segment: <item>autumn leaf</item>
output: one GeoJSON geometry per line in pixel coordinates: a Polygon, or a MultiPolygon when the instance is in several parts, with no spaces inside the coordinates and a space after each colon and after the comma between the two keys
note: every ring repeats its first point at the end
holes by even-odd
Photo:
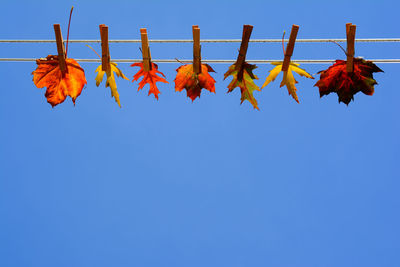
{"type": "Polygon", "coordinates": [[[373,72],[384,72],[371,61],[367,61],[361,58],[353,58],[354,65],[353,72],[347,72],[346,68],[347,62],[343,60],[336,60],[336,62],[326,70],[320,71],[320,79],[314,86],[319,87],[320,97],[327,95],[333,92],[337,94],[339,99],[339,103],[342,102],[348,105],[352,99],[354,101],[354,95],[360,91],[367,95],[373,95],[374,91],[374,85],[378,83],[373,78],[373,72]]]}
{"type": "Polygon", "coordinates": [[[116,77],[121,77],[124,79],[129,80],[121,71],[118,67],[117,69],[117,64],[113,62],[110,62],[110,67],[107,71],[103,71],[102,69],[102,65],[99,65],[95,71],[96,72],[98,73],[95,79],[96,81],[96,86],[98,87],[102,81],[105,73],[107,77],[105,87],[110,87],[111,91],[111,97],[114,97],[116,102],[118,103],[119,107],[121,107],[120,101],[119,98],[119,94],[117,90],[117,85],[116,85],[114,73],[118,76],[116,77]]]}
{"type": "Polygon", "coordinates": [[[193,71],[193,64],[187,64],[180,67],[176,71],[178,72],[176,77],[174,81],[175,83],[175,91],[181,91],[186,88],[187,92],[187,96],[193,101],[198,97],[200,97],[201,89],[206,89],[211,92],[215,93],[215,81],[208,72],[216,72],[207,64],[201,64],[201,73],[196,75],[193,71]]]}
{"type": "Polygon", "coordinates": [[[132,82],[136,81],[141,77],[143,76],[143,79],[139,82],[139,86],[138,91],[143,88],[145,84],[149,84],[150,88],[148,95],[153,94],[158,101],[158,95],[160,92],[156,86],[156,82],[159,82],[168,83],[165,79],[157,75],[157,74],[161,74],[164,78],[165,76],[162,72],[158,71],[158,65],[152,62],[151,63],[151,70],[149,71],[144,71],[142,62],[138,63],[135,63],[130,66],[135,67],[135,66],[140,67],[140,69],[134,76],[132,82]]]}
{"type": "MultiPolygon", "coordinates": [[[[282,87],[286,85],[289,95],[290,95],[294,98],[297,103],[299,103],[298,97],[296,92],[298,90],[295,86],[296,83],[298,83],[295,79],[292,72],[293,71],[302,76],[312,79],[314,79],[312,76],[303,69],[299,67],[299,64],[294,63],[290,63],[288,69],[288,71],[284,71],[283,74],[283,78],[280,87],[282,87]]],[[[270,72],[264,83],[261,88],[263,88],[276,79],[278,75],[282,70],[282,66],[283,62],[272,62],[271,64],[276,66],[270,72]]]]}
{"type": "Polygon", "coordinates": [[[227,72],[224,75],[224,81],[230,74],[233,78],[228,87],[228,93],[233,91],[237,87],[239,87],[241,91],[241,105],[244,100],[248,100],[252,104],[254,108],[259,110],[257,102],[253,95],[254,90],[260,91],[260,89],[254,82],[254,80],[259,78],[253,74],[253,70],[258,67],[257,66],[244,62],[240,70],[236,69],[236,64],[231,65],[227,72]]]}
{"type": "Polygon", "coordinates": [[[32,72],[34,84],[39,88],[47,87],[45,95],[47,102],[51,104],[53,107],[63,102],[67,96],[71,97],[74,104],[76,99],[80,94],[86,82],[84,71],[74,59],[69,58],[65,58],[67,70],[68,71],[62,72],[59,66],[58,55],[50,55],[43,59],[36,60],[37,66],[36,70],[32,72]]]}

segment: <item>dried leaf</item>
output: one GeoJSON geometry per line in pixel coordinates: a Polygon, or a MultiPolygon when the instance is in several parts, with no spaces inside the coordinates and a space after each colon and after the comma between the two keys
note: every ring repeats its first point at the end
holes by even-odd
{"type": "Polygon", "coordinates": [[[252,104],[254,108],[259,110],[257,102],[253,95],[254,90],[261,91],[260,88],[253,81],[259,78],[253,74],[253,70],[258,67],[257,66],[244,62],[240,70],[236,69],[236,64],[231,65],[227,72],[224,75],[224,81],[230,74],[233,78],[228,87],[228,93],[233,91],[238,86],[241,90],[241,105],[244,100],[248,100],[252,104]]]}
{"type": "Polygon", "coordinates": [[[354,101],[354,95],[360,91],[367,95],[373,95],[374,91],[374,85],[378,83],[373,78],[373,72],[384,72],[372,62],[361,58],[354,58],[354,70],[350,74],[346,69],[347,62],[343,60],[336,60],[336,62],[326,70],[320,71],[320,79],[314,86],[319,87],[320,97],[327,95],[332,92],[337,93],[339,99],[339,103],[342,102],[348,105],[352,99],[354,101]]]}
{"type": "MultiPolygon", "coordinates": [[[[298,90],[295,86],[296,83],[298,83],[295,79],[292,72],[293,71],[302,76],[309,78],[314,79],[312,76],[303,69],[299,67],[299,64],[294,63],[290,63],[289,66],[288,71],[284,71],[283,74],[283,78],[280,87],[286,86],[288,90],[289,95],[291,95],[295,100],[295,101],[299,103],[298,97],[296,92],[298,90]]],[[[276,66],[271,70],[269,75],[264,83],[261,88],[263,88],[269,84],[269,83],[274,81],[278,75],[282,70],[282,66],[283,62],[272,62],[271,64],[276,66]]]]}
{"type": "Polygon", "coordinates": [[[216,72],[207,64],[201,64],[201,73],[196,75],[193,71],[193,64],[188,64],[179,67],[176,71],[178,72],[176,77],[174,81],[175,83],[175,91],[181,91],[186,88],[187,92],[187,96],[193,101],[198,97],[200,97],[201,89],[206,89],[211,92],[215,93],[215,80],[210,76],[209,72],[216,72]]]}
{"type": "Polygon", "coordinates": [[[47,87],[45,95],[47,102],[51,104],[53,107],[63,102],[67,96],[71,97],[74,104],[76,99],[80,94],[86,82],[84,71],[74,59],[66,58],[67,71],[63,73],[59,66],[58,55],[50,55],[43,59],[36,60],[37,66],[36,70],[32,72],[34,84],[39,88],[47,87]]]}
{"type": "Polygon", "coordinates": [[[121,77],[124,79],[129,80],[122,72],[118,67],[117,69],[117,64],[113,62],[110,62],[110,67],[107,71],[103,71],[102,69],[102,65],[99,65],[95,71],[96,72],[98,73],[95,79],[96,81],[96,86],[98,87],[102,81],[105,73],[107,77],[106,82],[106,87],[110,87],[111,91],[111,97],[114,97],[116,102],[118,103],[119,107],[121,107],[120,101],[119,98],[119,94],[117,90],[117,86],[115,80],[114,71],[117,76],[117,77],[121,77]]]}
{"type": "Polygon", "coordinates": [[[134,76],[132,82],[136,81],[141,77],[143,76],[143,79],[139,82],[139,86],[138,91],[143,88],[145,84],[149,84],[150,88],[148,95],[153,94],[158,101],[158,95],[160,92],[156,86],[156,82],[159,82],[168,83],[165,79],[157,75],[157,74],[161,74],[164,78],[165,76],[162,72],[158,71],[158,65],[152,62],[151,63],[151,70],[146,72],[143,68],[143,63],[141,62],[139,63],[135,63],[130,66],[134,67],[135,66],[140,67],[140,69],[134,76]]]}

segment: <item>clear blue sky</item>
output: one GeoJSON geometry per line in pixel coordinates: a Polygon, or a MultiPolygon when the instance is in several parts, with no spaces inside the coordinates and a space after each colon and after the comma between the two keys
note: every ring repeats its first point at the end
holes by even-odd
{"type": "MultiPolygon", "coordinates": [[[[371,266],[400,267],[400,182],[399,177],[400,95],[397,64],[378,64],[385,72],[374,75],[378,83],[374,97],[357,94],[349,106],[339,104],[335,94],[320,98],[314,81],[298,77],[298,105],[276,81],[255,95],[261,111],[255,111],[247,101],[241,105],[239,89],[226,95],[228,80],[222,81],[228,65],[215,63],[216,94],[205,92],[192,104],[185,92],[175,93],[173,81],[179,64],[158,64],[171,84],[160,84],[160,101],[147,94],[148,87],[137,93],[138,83],[117,79],[122,108],[118,107],[103,84],[98,89],[94,82],[96,64],[82,63],[88,83],[74,106],[69,98],[53,110],[44,97],[45,90],[33,86],[31,73],[36,67],[35,63],[4,63],[0,64],[2,86],[0,115],[0,266],[9,267],[166,266],[181,267],[259,267],[271,266],[338,267],[371,266]]],[[[192,38],[191,25],[199,24],[202,38],[241,38],[243,24],[254,24],[253,38],[280,38],[284,30],[289,32],[292,24],[300,25],[299,38],[344,38],[346,22],[357,24],[357,38],[400,37],[397,19],[400,5],[396,1],[205,1],[2,1],[0,39],[54,39],[53,24],[60,23],[65,37],[70,7],[75,6],[71,27],[71,39],[99,39],[98,24],[108,24],[110,39],[138,39],[140,27],[147,27],[150,39],[192,38]]],[[[42,57],[56,53],[55,44],[0,44],[0,57],[42,57]]],[[[343,53],[335,44],[296,44],[293,59],[327,59],[344,58],[343,53]]],[[[356,44],[356,55],[368,58],[400,58],[399,44],[356,44]]],[[[153,58],[192,58],[191,44],[150,44],[153,58]]],[[[203,44],[202,58],[235,59],[239,44],[203,44]]],[[[282,50],[280,44],[249,44],[248,59],[282,59],[282,50]]],[[[141,58],[138,44],[110,44],[111,58],[141,58]]],[[[70,44],[69,56],[73,58],[95,58],[95,54],[82,44],[70,44]]],[[[257,82],[260,87],[272,66],[260,64],[254,73],[261,78],[257,82]]],[[[302,65],[313,75],[329,65],[302,65]]],[[[137,69],[120,63],[121,70],[131,79],[137,69]]]]}

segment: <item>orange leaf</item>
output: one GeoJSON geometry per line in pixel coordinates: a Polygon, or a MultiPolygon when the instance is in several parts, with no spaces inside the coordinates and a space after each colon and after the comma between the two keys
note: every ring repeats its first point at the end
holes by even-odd
{"type": "Polygon", "coordinates": [[[135,63],[131,65],[133,67],[138,66],[136,67],[140,67],[140,69],[134,76],[132,82],[137,81],[142,75],[143,79],[139,82],[139,86],[138,91],[142,89],[146,84],[149,84],[150,88],[148,95],[153,94],[158,101],[158,95],[160,92],[156,86],[156,82],[161,82],[168,83],[165,79],[157,75],[157,74],[161,74],[164,78],[165,76],[162,72],[158,71],[158,65],[154,63],[151,63],[151,70],[147,72],[143,70],[143,63],[141,62],[139,63],[135,63]]]}
{"type": "Polygon", "coordinates": [[[179,67],[176,71],[178,72],[176,77],[174,81],[175,83],[175,91],[181,91],[186,88],[187,92],[187,96],[193,101],[198,97],[200,97],[201,89],[206,89],[211,92],[215,93],[215,80],[210,76],[209,72],[216,72],[207,64],[201,64],[201,73],[196,75],[193,71],[193,64],[188,64],[179,67]]]}
{"type": "Polygon", "coordinates": [[[53,107],[63,102],[67,96],[71,97],[74,104],[76,99],[80,94],[85,84],[87,83],[85,78],[84,71],[74,59],[68,58],[66,60],[67,69],[64,73],[60,70],[58,56],[54,55],[50,55],[43,59],[36,60],[37,66],[36,70],[32,72],[34,84],[39,88],[47,87],[45,95],[47,102],[51,104],[53,107]]]}

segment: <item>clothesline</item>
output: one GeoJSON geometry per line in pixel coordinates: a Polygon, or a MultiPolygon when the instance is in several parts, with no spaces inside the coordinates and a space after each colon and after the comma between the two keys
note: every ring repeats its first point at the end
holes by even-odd
{"type": "MultiPolygon", "coordinates": [[[[341,42],[346,42],[346,39],[296,39],[296,43],[318,43],[341,42]]],[[[355,42],[371,42],[375,43],[386,42],[400,42],[400,38],[363,38],[359,39],[355,39],[355,42]]],[[[191,43],[194,41],[191,39],[154,39],[148,41],[151,43],[191,43]]],[[[55,43],[57,40],[0,40],[0,43],[55,43]]],[[[239,43],[243,40],[239,39],[203,39],[199,41],[202,43],[239,43]]],[[[252,39],[248,42],[259,43],[281,43],[283,39],[252,39]]],[[[127,39],[125,40],[109,40],[109,43],[141,43],[141,39],[127,39]]],[[[95,39],[97,40],[69,40],[70,43],[101,43],[101,40],[95,39]]],[[[283,41],[287,42],[288,38],[283,41]]]]}
{"type": "MultiPolygon", "coordinates": [[[[321,60],[317,59],[313,60],[300,59],[298,60],[290,60],[294,63],[311,64],[330,64],[336,61],[332,59],[325,59],[321,60]]],[[[179,61],[175,59],[152,59],[152,62],[159,63],[191,63],[194,61],[191,59],[182,59],[184,60],[179,59],[179,61]]],[[[0,58],[0,62],[33,62],[37,60],[36,58],[0,58]]],[[[207,63],[220,63],[224,64],[231,63],[235,63],[237,60],[212,59],[202,59],[202,62],[207,63]]],[[[400,59],[367,59],[370,61],[377,63],[400,63],[400,59]]],[[[144,59],[112,59],[112,62],[121,63],[127,63],[142,62],[144,59]]],[[[250,59],[245,62],[252,63],[263,64],[267,64],[273,62],[282,61],[282,59],[270,60],[252,60],[250,59]]],[[[79,62],[92,63],[101,62],[101,59],[74,59],[79,62]]]]}
{"type": "MultiPolygon", "coordinates": [[[[355,39],[355,42],[374,43],[396,43],[400,42],[400,38],[362,38],[360,39],[355,39]]],[[[298,60],[292,60],[290,62],[306,64],[329,64],[335,62],[335,59],[300,59],[298,60]]],[[[342,42],[346,42],[346,39],[297,39],[296,43],[319,43],[342,42]]],[[[152,43],[193,43],[192,39],[154,39],[148,41],[152,43]]],[[[56,40],[0,40],[0,43],[56,43],[56,40]]],[[[199,42],[206,43],[240,43],[242,39],[204,39],[199,42]]],[[[181,60],[171,59],[152,59],[153,62],[158,63],[190,63],[194,60],[185,59],[181,60]]],[[[36,58],[0,58],[0,62],[31,62],[36,60],[36,58]]],[[[281,43],[283,39],[252,39],[248,42],[259,43],[281,43]]],[[[237,60],[223,59],[202,59],[202,62],[207,63],[233,63],[237,60]]],[[[127,39],[125,40],[109,40],[108,43],[141,43],[141,39],[127,39]]],[[[400,59],[368,59],[371,61],[378,63],[400,63],[400,59]]],[[[250,59],[246,61],[250,63],[266,64],[277,61],[281,61],[281,59],[273,60],[259,60],[257,59],[251,60],[250,59]]],[[[142,62],[142,59],[113,59],[112,62],[123,63],[142,62]]],[[[95,39],[97,40],[69,40],[70,43],[101,43],[101,40],[95,39]]],[[[79,62],[91,63],[102,62],[99,59],[75,59],[79,62]]],[[[283,40],[287,42],[288,38],[283,40]]]]}

